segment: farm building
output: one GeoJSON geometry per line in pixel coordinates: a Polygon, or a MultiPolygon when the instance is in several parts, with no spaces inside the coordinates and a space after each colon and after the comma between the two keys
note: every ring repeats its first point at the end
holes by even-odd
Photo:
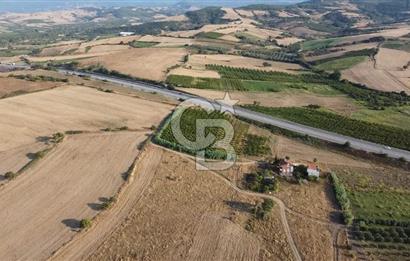
{"type": "Polygon", "coordinates": [[[279,166],[280,175],[284,176],[289,177],[293,175],[294,165],[293,163],[287,160],[283,160],[283,161],[279,166]]]}
{"type": "Polygon", "coordinates": [[[134,32],[120,32],[119,35],[124,37],[127,36],[131,36],[135,34],[134,32]]]}
{"type": "Polygon", "coordinates": [[[307,167],[308,177],[315,177],[319,178],[320,174],[320,172],[319,168],[316,164],[312,163],[309,163],[307,167]]]}

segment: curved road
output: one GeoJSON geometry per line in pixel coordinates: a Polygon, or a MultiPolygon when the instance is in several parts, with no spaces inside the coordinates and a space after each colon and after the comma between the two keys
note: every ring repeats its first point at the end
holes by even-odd
{"type": "MultiPolygon", "coordinates": [[[[410,152],[405,150],[395,148],[391,148],[387,146],[358,139],[331,132],[307,126],[284,120],[235,106],[235,115],[251,120],[266,124],[272,125],[304,135],[306,135],[326,141],[341,144],[349,142],[352,148],[373,153],[385,154],[393,158],[403,158],[410,162],[410,152]]],[[[58,71],[65,74],[90,77],[90,78],[100,80],[106,81],[117,84],[140,91],[153,92],[178,100],[196,99],[192,103],[205,107],[213,106],[218,108],[222,105],[215,101],[194,95],[174,90],[170,90],[158,85],[137,81],[121,79],[116,77],[108,76],[95,73],[89,73],[63,69],[59,69],[58,71]]]]}

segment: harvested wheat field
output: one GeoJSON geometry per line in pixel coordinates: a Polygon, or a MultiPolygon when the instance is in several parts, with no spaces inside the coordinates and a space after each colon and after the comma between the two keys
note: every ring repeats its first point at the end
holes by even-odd
{"type": "Polygon", "coordinates": [[[104,52],[96,54],[97,53],[93,53],[73,54],[68,55],[48,56],[31,56],[25,57],[31,62],[39,62],[56,61],[69,60],[73,60],[89,58],[97,56],[101,56],[111,54],[112,52],[108,51],[110,52],[104,52]]]}
{"type": "Polygon", "coordinates": [[[58,46],[56,46],[45,48],[40,52],[39,56],[55,56],[62,55],[67,52],[71,52],[72,49],[73,53],[75,51],[79,48],[80,44],[81,43],[76,43],[74,44],[70,44],[58,46]]]}
{"type": "Polygon", "coordinates": [[[247,17],[251,18],[254,17],[254,13],[252,11],[241,9],[235,9],[235,12],[239,14],[239,15],[243,17],[247,17]]]}
{"type": "Polygon", "coordinates": [[[170,37],[162,36],[158,36],[146,35],[142,37],[137,41],[148,42],[156,42],[160,44],[156,45],[158,47],[177,46],[187,45],[191,45],[193,43],[193,39],[183,38],[170,37]]]}
{"type": "MultiPolygon", "coordinates": [[[[9,75],[9,73],[1,74],[7,77],[0,77],[0,98],[3,98],[23,94],[33,92],[50,89],[63,85],[65,83],[57,82],[45,82],[43,81],[37,82],[22,80],[9,77],[5,75],[9,75]]],[[[15,75],[23,73],[18,72],[14,72],[15,75]]]]}
{"type": "Polygon", "coordinates": [[[115,94],[110,94],[86,87],[67,86],[46,91],[0,100],[0,142],[2,150],[7,150],[35,142],[37,137],[49,136],[57,132],[63,132],[69,130],[82,130],[95,131],[102,128],[127,126],[133,129],[149,128],[153,125],[158,125],[163,118],[168,114],[172,106],[115,94]]]}
{"type": "Polygon", "coordinates": [[[410,92],[410,87],[408,79],[410,76],[408,71],[391,71],[380,69],[375,68],[375,61],[370,59],[358,64],[342,72],[342,76],[343,78],[353,82],[364,84],[370,88],[383,91],[394,91],[398,92],[403,91],[410,92]]]}
{"type": "Polygon", "coordinates": [[[313,37],[323,36],[327,35],[327,33],[314,30],[311,29],[303,26],[297,26],[295,27],[289,28],[288,31],[292,33],[294,35],[298,37],[304,38],[308,38],[313,37]]]}
{"type": "Polygon", "coordinates": [[[182,63],[182,59],[188,52],[182,48],[136,48],[109,55],[87,59],[80,61],[81,66],[86,66],[100,64],[111,70],[116,70],[126,74],[141,78],[159,81],[165,80],[168,68],[182,63]]]}
{"type": "MultiPolygon", "coordinates": [[[[136,204],[130,214],[122,224],[116,227],[115,231],[109,235],[99,247],[95,247],[91,257],[85,256],[90,260],[112,259],[157,260],[259,260],[263,256],[262,260],[276,259],[281,260],[293,259],[279,219],[279,214],[275,208],[270,219],[265,221],[254,220],[251,213],[251,208],[258,199],[248,196],[243,196],[224,183],[221,178],[209,172],[197,171],[194,162],[184,156],[155,147],[149,146],[144,153],[152,154],[151,150],[155,149],[154,154],[160,156],[156,167],[149,170],[153,178],[144,191],[141,198],[136,204]],[[248,231],[244,227],[249,222],[257,223],[254,227],[253,233],[248,231]]],[[[151,158],[143,155],[137,165],[142,164],[151,158]]],[[[56,254],[57,260],[72,256],[56,254]]],[[[72,247],[71,253],[76,253],[76,249],[72,247]]],[[[82,246],[80,239],[76,245],[82,246]]],[[[121,196],[117,204],[121,204],[121,196]]]]}
{"type": "MultiPolygon", "coordinates": [[[[289,92],[291,93],[281,92],[277,93],[273,92],[252,92],[230,91],[229,93],[232,99],[238,100],[238,104],[251,104],[255,101],[260,102],[261,106],[274,107],[294,107],[307,106],[310,104],[316,104],[339,113],[346,115],[350,115],[358,110],[358,107],[348,98],[344,96],[324,96],[298,92],[299,93],[289,92]]],[[[187,92],[211,99],[221,99],[225,96],[225,91],[189,88],[178,88],[179,90],[187,92]]],[[[189,75],[187,72],[182,75],[189,75]]]]}
{"type": "Polygon", "coordinates": [[[34,154],[47,148],[47,145],[42,142],[35,142],[35,143],[24,145],[8,150],[4,151],[0,151],[0,186],[8,181],[3,175],[8,172],[12,172],[16,173],[29,163],[33,158],[34,154]]]}
{"type": "MultiPolygon", "coordinates": [[[[405,66],[407,66],[410,62],[410,53],[405,51],[391,49],[385,48],[379,48],[379,50],[375,58],[376,60],[376,69],[380,70],[397,71],[406,71],[405,66]]],[[[408,77],[410,77],[410,69],[408,72],[408,77]]]]}
{"type": "Polygon", "coordinates": [[[87,53],[92,54],[97,54],[95,55],[108,53],[112,54],[118,52],[128,50],[133,48],[127,45],[98,45],[96,46],[91,46],[87,53]]]}
{"type": "Polygon", "coordinates": [[[206,64],[214,64],[228,66],[244,68],[257,69],[269,71],[274,71],[292,73],[297,73],[297,71],[302,69],[301,65],[296,64],[280,62],[268,61],[260,59],[239,56],[231,55],[208,55],[199,54],[195,55],[190,55],[187,64],[188,66],[192,66],[193,69],[204,69],[206,64]],[[271,66],[267,67],[262,64],[267,61],[271,66]]]}
{"type": "Polygon", "coordinates": [[[229,26],[230,25],[224,24],[207,24],[196,30],[172,31],[174,32],[164,32],[163,35],[174,37],[191,38],[198,34],[202,32],[210,32],[215,31],[221,28],[225,28],[229,26]]]}
{"type": "Polygon", "coordinates": [[[240,15],[237,12],[236,13],[234,9],[230,8],[222,8],[222,9],[225,13],[225,15],[223,17],[224,19],[235,20],[241,19],[240,15]]]}
{"type": "Polygon", "coordinates": [[[132,41],[140,39],[142,37],[139,35],[134,35],[132,36],[126,36],[122,37],[122,36],[100,39],[90,41],[81,43],[80,48],[82,48],[84,49],[89,46],[106,45],[118,45],[122,43],[127,44],[132,41]]]}
{"type": "Polygon", "coordinates": [[[91,218],[98,213],[104,200],[114,195],[125,181],[123,175],[133,163],[139,152],[138,145],[146,139],[146,132],[119,132],[113,133],[80,134],[68,137],[36,165],[29,169],[24,177],[19,177],[0,189],[0,207],[4,210],[0,214],[0,238],[2,243],[0,247],[0,260],[45,260],[55,251],[72,238],[76,234],[81,218],[91,218]]]}

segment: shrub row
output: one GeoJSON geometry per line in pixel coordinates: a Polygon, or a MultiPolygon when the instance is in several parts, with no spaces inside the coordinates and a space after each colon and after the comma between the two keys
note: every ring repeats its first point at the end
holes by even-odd
{"type": "Polygon", "coordinates": [[[343,212],[344,221],[346,225],[351,225],[353,221],[353,214],[351,208],[351,204],[344,186],[340,181],[335,173],[331,173],[330,177],[336,197],[337,200],[343,212]]]}
{"type": "Polygon", "coordinates": [[[268,60],[284,62],[291,62],[293,63],[298,61],[298,57],[296,54],[279,51],[269,52],[258,51],[248,50],[243,50],[245,51],[240,51],[240,55],[242,56],[255,58],[268,60]]]}

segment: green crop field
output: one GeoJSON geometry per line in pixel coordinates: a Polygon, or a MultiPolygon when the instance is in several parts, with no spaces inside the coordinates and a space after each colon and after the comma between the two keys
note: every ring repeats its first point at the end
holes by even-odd
{"type": "Polygon", "coordinates": [[[290,82],[250,80],[245,80],[229,78],[216,79],[214,78],[196,78],[188,76],[170,75],[167,79],[168,83],[174,86],[181,87],[203,89],[208,89],[230,91],[234,90],[239,91],[264,92],[298,91],[303,91],[323,95],[340,95],[341,93],[327,85],[323,84],[296,82],[290,79],[290,82]]]}
{"type": "Polygon", "coordinates": [[[374,248],[398,251],[402,254],[410,249],[410,191],[401,189],[394,186],[381,185],[380,176],[376,178],[372,175],[366,175],[362,173],[354,173],[342,171],[337,174],[332,173],[332,179],[336,178],[336,184],[333,182],[335,190],[339,192],[337,197],[340,205],[344,207],[344,213],[349,213],[351,226],[349,230],[350,238],[367,248],[374,248]]]}
{"type": "Polygon", "coordinates": [[[387,125],[391,126],[405,129],[410,131],[410,106],[402,106],[400,107],[389,107],[382,110],[372,110],[364,108],[359,110],[355,112],[350,116],[351,118],[370,122],[387,125]]]}
{"type": "Polygon", "coordinates": [[[410,221],[410,193],[401,193],[389,191],[371,191],[367,192],[359,191],[348,191],[348,196],[349,196],[355,218],[360,219],[391,219],[399,221],[410,221]]]}
{"type": "Polygon", "coordinates": [[[309,126],[326,130],[357,138],[408,150],[410,150],[410,131],[380,124],[373,123],[352,119],[333,113],[315,109],[290,107],[288,108],[273,108],[254,105],[246,105],[245,108],[255,111],[263,113],[288,120],[309,126]]]}
{"type": "Polygon", "coordinates": [[[357,64],[362,62],[366,60],[367,56],[356,56],[354,57],[349,57],[337,59],[323,63],[320,64],[315,67],[322,70],[330,71],[334,71],[336,70],[338,71],[348,69],[357,64]]]}
{"type": "Polygon", "coordinates": [[[322,39],[306,41],[302,43],[302,49],[305,51],[312,51],[316,49],[322,49],[330,47],[336,44],[340,40],[337,38],[330,38],[328,39],[322,39]]]}
{"type": "MultiPolygon", "coordinates": [[[[246,135],[248,131],[249,125],[244,123],[229,115],[221,113],[217,111],[208,112],[202,108],[194,107],[195,108],[190,108],[184,111],[181,116],[181,125],[180,123],[182,134],[189,140],[194,142],[196,138],[196,128],[198,119],[224,119],[228,121],[232,124],[234,131],[234,137],[231,143],[237,154],[241,154],[246,146],[245,141],[246,135]]],[[[175,137],[169,120],[156,136],[153,140],[159,144],[176,150],[191,154],[195,154],[200,149],[194,148],[187,148],[180,144],[175,137]]],[[[206,157],[213,159],[220,159],[225,157],[225,154],[223,150],[215,148],[211,148],[213,144],[212,144],[207,148],[205,149],[206,157]]],[[[206,135],[212,133],[218,140],[222,140],[226,134],[222,128],[212,127],[205,129],[206,135]]]]}
{"type": "Polygon", "coordinates": [[[383,43],[382,47],[392,49],[402,50],[405,51],[410,52],[410,41],[391,40],[389,40],[384,43],[383,43]]]}
{"type": "Polygon", "coordinates": [[[216,32],[202,32],[198,34],[197,33],[196,37],[200,38],[217,39],[223,36],[225,34],[223,34],[216,32]]]}
{"type": "Polygon", "coordinates": [[[222,79],[199,78],[195,78],[187,76],[180,76],[172,75],[168,77],[167,82],[175,86],[207,89],[226,90],[257,91],[281,91],[287,89],[296,89],[305,90],[309,92],[325,95],[336,95],[345,94],[371,109],[383,109],[384,107],[408,105],[410,101],[410,97],[404,93],[388,92],[383,92],[352,84],[348,82],[342,82],[336,79],[313,73],[295,74],[290,74],[282,72],[276,72],[224,66],[216,65],[206,65],[206,69],[217,71],[222,77],[222,79]]]}
{"type": "Polygon", "coordinates": [[[130,46],[136,48],[147,48],[152,47],[158,44],[158,42],[154,42],[138,41],[133,41],[129,43],[130,46]]]}

